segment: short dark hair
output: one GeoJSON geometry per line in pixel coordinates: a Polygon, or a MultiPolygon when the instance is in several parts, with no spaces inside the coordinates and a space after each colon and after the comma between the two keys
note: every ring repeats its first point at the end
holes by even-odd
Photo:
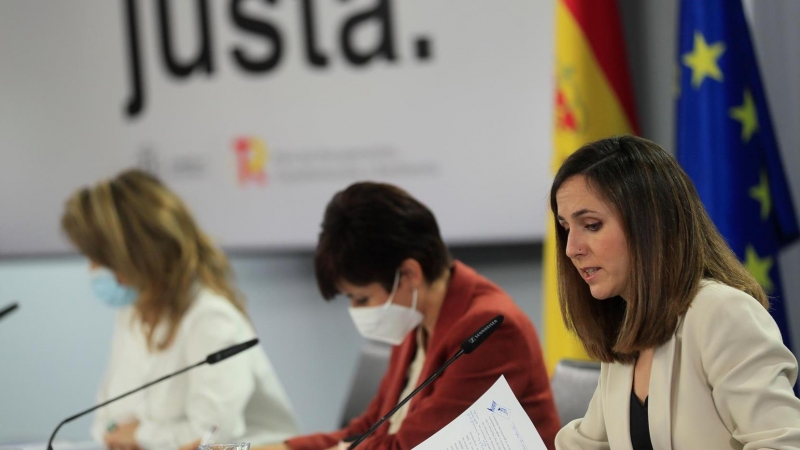
{"type": "Polygon", "coordinates": [[[335,194],[326,208],[315,256],[315,273],[320,292],[327,301],[339,294],[338,284],[343,281],[357,285],[364,285],[379,282],[388,292],[392,287],[396,271],[405,259],[413,259],[420,263],[425,280],[429,283],[439,278],[450,265],[450,255],[441,237],[435,217],[427,207],[403,190],[393,185],[371,182],[358,182],[335,194]]]}
{"type": "Polygon", "coordinates": [[[630,275],[631,297],[624,300],[619,297],[599,301],[593,298],[588,287],[566,254],[567,232],[555,219],[559,297],[562,316],[568,329],[576,333],[590,356],[605,362],[632,363],[641,350],[657,347],[671,339],[680,316],[688,310],[703,278],[712,279],[746,292],[768,307],[768,299],[763,289],[736,257],[709,217],[691,180],[673,157],[654,142],[633,136],[617,136],[587,144],[567,158],[555,176],[550,193],[551,210],[558,215],[557,192],[564,182],[573,176],[582,175],[591,190],[604,200],[619,217],[627,240],[631,271],[630,275]]]}

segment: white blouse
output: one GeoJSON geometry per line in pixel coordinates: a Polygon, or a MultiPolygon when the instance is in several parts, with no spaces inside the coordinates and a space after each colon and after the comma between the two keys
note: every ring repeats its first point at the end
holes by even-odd
{"type": "MultiPolygon", "coordinates": [[[[287,397],[263,349],[259,346],[243,352],[217,364],[201,366],[102,408],[95,413],[92,435],[99,443],[112,425],[138,420],[136,440],[144,450],[173,450],[202,437],[213,427],[217,427],[216,443],[249,442],[253,445],[281,442],[299,432],[287,397]]],[[[254,331],[247,318],[226,299],[203,287],[180,323],[173,344],[164,351],[148,351],[145,334],[139,322],[135,320],[133,307],[125,307],[117,314],[109,364],[98,394],[98,403],[207,358],[208,354],[255,337],[254,331]]]]}

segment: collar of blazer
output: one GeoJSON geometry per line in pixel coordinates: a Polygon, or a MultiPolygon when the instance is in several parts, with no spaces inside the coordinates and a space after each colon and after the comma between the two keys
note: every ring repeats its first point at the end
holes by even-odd
{"type": "MultiPolygon", "coordinates": [[[[675,333],[669,341],[655,350],[651,371],[648,399],[648,415],[650,427],[650,435],[654,450],[672,450],[671,432],[672,428],[671,418],[672,414],[671,407],[672,390],[676,351],[679,347],[678,342],[681,338],[683,316],[679,319],[675,333]]],[[[622,450],[632,450],[630,434],[630,393],[632,388],[634,365],[608,364],[609,370],[607,392],[607,397],[610,401],[606,413],[613,417],[621,417],[625,420],[610,422],[614,425],[607,429],[610,448],[622,450]]]]}

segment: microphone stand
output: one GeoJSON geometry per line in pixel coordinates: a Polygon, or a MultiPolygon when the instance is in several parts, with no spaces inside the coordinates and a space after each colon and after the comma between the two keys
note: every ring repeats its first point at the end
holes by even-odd
{"type": "Polygon", "coordinates": [[[1,310],[0,311],[0,318],[1,318],[17,309],[19,305],[17,304],[19,303],[14,302],[9,305],[1,310]]]}
{"type": "Polygon", "coordinates": [[[466,352],[462,349],[461,349],[441,367],[432,375],[400,402],[382,418],[371,427],[367,432],[362,435],[349,446],[347,450],[352,450],[368,437],[398,410],[420,391],[423,389],[441,375],[446,368],[466,352]]]}
{"type": "Polygon", "coordinates": [[[57,433],[62,426],[82,416],[111,403],[133,394],[169,378],[173,376],[178,375],[201,365],[206,364],[205,360],[198,363],[180,370],[180,371],[164,376],[126,393],[83,411],[78,413],[63,420],[56,428],[53,432],[48,442],[47,450],[53,450],[52,446],[52,442],[57,433]]]}
{"type": "Polygon", "coordinates": [[[63,420],[54,430],[48,442],[47,450],[53,450],[52,443],[58,431],[63,425],[104,406],[147,388],[151,386],[174,376],[181,374],[204,364],[213,365],[252,347],[258,344],[258,339],[256,338],[249,341],[235,345],[211,354],[205,359],[195,364],[172,373],[150,382],[142,386],[71,416],[63,420]]]}
{"type": "Polygon", "coordinates": [[[472,336],[461,344],[461,347],[457,353],[440,367],[437,371],[423,382],[420,386],[415,389],[376,423],[365,433],[356,439],[347,449],[351,450],[356,447],[363,441],[370,436],[388,419],[405,404],[419,392],[440,376],[447,367],[464,354],[470,354],[488,338],[504,322],[504,315],[498,315],[487,323],[472,336]]]}

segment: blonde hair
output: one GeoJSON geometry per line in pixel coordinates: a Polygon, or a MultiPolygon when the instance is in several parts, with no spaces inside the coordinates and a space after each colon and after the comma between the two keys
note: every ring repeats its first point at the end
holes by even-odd
{"type": "Polygon", "coordinates": [[[244,300],[232,284],[232,273],[226,256],[197,225],[185,204],[159,180],[139,170],[128,170],[109,180],[78,190],[67,200],[61,222],[61,226],[77,249],[95,263],[107,267],[122,277],[125,283],[138,289],[140,294],[135,306],[136,316],[145,326],[148,346],[152,349],[163,350],[171,345],[181,320],[193,301],[192,287],[198,282],[227,299],[245,315],[244,300]],[[155,342],[154,331],[163,320],[166,325],[166,336],[159,342],[155,342]]]}

